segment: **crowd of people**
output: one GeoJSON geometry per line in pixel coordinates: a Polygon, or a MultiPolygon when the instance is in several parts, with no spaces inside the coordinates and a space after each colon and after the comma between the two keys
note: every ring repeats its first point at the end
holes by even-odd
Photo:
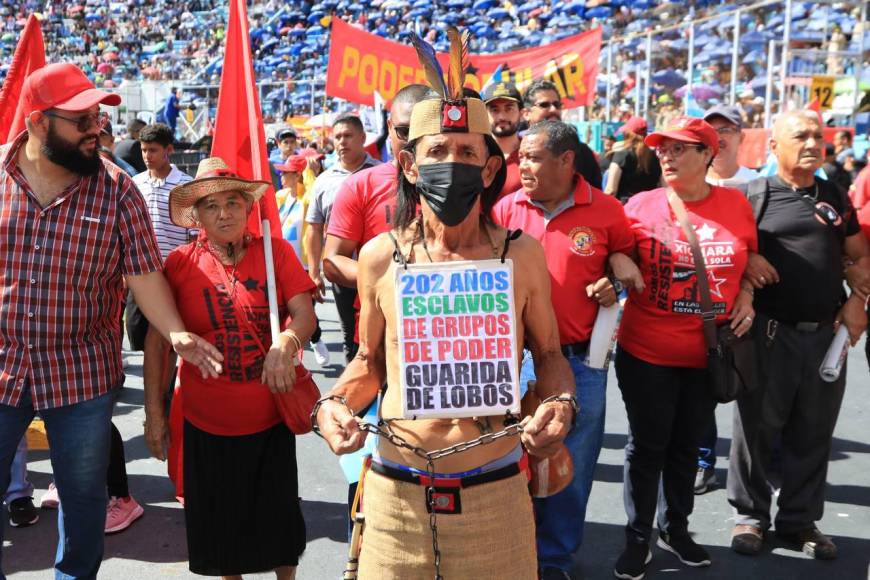
{"type": "MultiPolygon", "coordinates": [[[[250,5],[251,34],[257,78],[268,85],[262,94],[264,110],[276,116],[321,112],[323,77],[312,72],[326,70],[331,20],[337,17],[374,34],[407,44],[411,33],[417,33],[442,51],[447,48],[446,25],[460,25],[472,31],[471,49],[476,53],[497,53],[539,46],[599,26],[605,38],[626,37],[614,44],[612,72],[605,70],[607,51],[602,50],[597,99],[587,118],[604,118],[606,85],[612,84],[614,111],[619,104],[632,110],[639,100],[642,108],[647,92],[641,88],[647,54],[644,32],[654,31],[649,105],[654,116],[685,108],[688,58],[688,28],[673,25],[707,17],[696,28],[692,95],[702,109],[727,100],[731,79],[733,16],[716,14],[733,9],[733,4],[703,0],[689,3],[654,0],[633,0],[560,2],[532,0],[522,3],[505,0],[453,0],[438,3],[404,0],[327,0],[292,3],[277,0],[257,1],[250,5]]],[[[2,76],[8,68],[17,37],[29,13],[40,13],[49,61],[66,60],[78,64],[98,86],[115,87],[129,81],[159,80],[180,85],[218,86],[226,26],[227,0],[93,0],[59,3],[30,0],[3,3],[2,76]]],[[[795,48],[813,48],[831,56],[821,61],[801,54],[792,59],[791,71],[800,72],[855,74],[857,61],[838,52],[858,51],[864,31],[860,16],[861,2],[830,5],[814,11],[812,3],[794,3],[791,36],[795,48]]],[[[749,127],[761,127],[764,119],[767,41],[783,37],[783,4],[772,4],[742,13],[737,79],[741,105],[750,117],[749,127]]],[[[203,90],[191,91],[184,104],[214,109],[203,90]]],[[[329,98],[326,110],[336,110],[336,104],[329,98]]]]}
{"type": "Polygon", "coordinates": [[[588,365],[590,340],[599,310],[626,296],[614,364],[630,427],[624,467],[625,549],[612,557],[615,577],[640,580],[652,555],[651,542],[689,566],[709,566],[713,558],[688,532],[695,495],[715,487],[716,432],[704,320],[752,339],[757,356],[754,382],[736,398],[727,490],[735,518],[730,547],[742,555],[759,555],[771,531],[817,559],[836,559],[838,546],[815,526],[823,512],[828,459],[846,374],[824,383],[818,370],[837,328],[844,326],[854,346],[866,329],[870,274],[870,175],[855,162],[850,132],[839,133],[827,152],[817,112],[796,109],[778,116],[771,135],[772,163],[760,173],[737,162],[747,116],[739,106],[713,105],[699,119],[675,115],[657,130],[630,114],[602,154],[594,153],[562,119],[562,102],[555,84],[538,80],[521,92],[510,83],[493,83],[480,95],[461,86],[406,85],[390,103],[386,132],[389,156],[367,148],[362,120],[346,114],[332,122],[331,142],[304,143],[291,127],[279,129],[270,159],[274,182],[244,180],[222,158],[205,158],[191,177],[171,163],[175,131],[164,123],[131,122],[126,138],[117,142],[102,106],[119,106],[120,97],[96,88],[80,66],[51,64],[27,77],[22,93],[26,130],[0,149],[6,273],[0,280],[6,317],[0,324],[0,481],[12,526],[28,526],[39,517],[26,476],[25,428],[38,413],[47,428],[55,484],[41,506],[61,508],[56,571],[58,578],[95,578],[103,557],[103,534],[123,531],[144,513],[127,486],[122,439],[110,419],[123,380],[122,313],[131,349],[144,350],[145,438],[152,456],[166,461],[184,510],[191,572],[230,578],[273,569],[279,579],[293,579],[307,540],[298,498],[295,427],[277,401],[310,378],[298,360],[309,343],[321,365],[330,362],[315,313],[330,284],[341,325],[346,367],[334,387],[313,406],[312,423],[351,474],[368,465],[365,477],[348,477],[348,519],[354,524],[361,494],[365,519],[358,577],[403,579],[443,573],[445,577],[571,578],[572,556],[581,545],[593,474],[603,441],[607,370],[588,365]],[[510,415],[403,420],[395,273],[424,263],[509,259],[518,275],[510,280],[518,382],[542,400],[519,424],[510,415]],[[283,239],[272,240],[280,333],[273,340],[270,330],[264,241],[246,227],[254,204],[275,184],[283,239]],[[532,498],[527,487],[528,458],[554,458],[563,444],[574,465],[564,489],[532,498]],[[507,435],[464,452],[429,455],[504,429],[507,435]],[[780,509],[771,520],[773,489],[780,509]]]}

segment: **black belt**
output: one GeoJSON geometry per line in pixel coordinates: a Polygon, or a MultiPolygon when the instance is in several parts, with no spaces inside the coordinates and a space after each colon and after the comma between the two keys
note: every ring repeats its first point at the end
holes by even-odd
{"type": "Polygon", "coordinates": [[[778,320],[778,322],[794,329],[799,332],[809,333],[813,333],[823,328],[829,327],[834,323],[831,320],[827,321],[812,322],[808,321],[799,321],[795,322],[778,320]]]}
{"type": "MultiPolygon", "coordinates": [[[[435,477],[433,487],[441,488],[460,487],[465,488],[506,479],[519,473],[527,468],[527,460],[525,454],[520,461],[491,471],[459,478],[449,478],[435,477]]],[[[421,475],[373,461],[371,467],[373,471],[388,478],[418,485],[429,486],[429,476],[421,475]]]]}
{"type": "Polygon", "coordinates": [[[587,354],[589,345],[589,340],[585,341],[561,345],[561,351],[565,357],[578,356],[584,356],[587,354]]]}

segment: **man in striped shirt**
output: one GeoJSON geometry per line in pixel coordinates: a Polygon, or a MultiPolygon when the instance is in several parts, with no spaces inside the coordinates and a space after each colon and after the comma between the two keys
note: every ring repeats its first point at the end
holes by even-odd
{"type": "Polygon", "coordinates": [[[170,219],[168,202],[170,190],[176,186],[193,180],[191,176],[181,171],[174,165],[170,163],[170,156],[173,152],[173,134],[169,126],[161,123],[156,123],[147,126],[141,130],[139,140],[146,171],[135,175],[134,181],[146,203],[160,251],[164,260],[173,249],[188,242],[195,231],[174,225],[170,219]]]}
{"type": "MultiPolygon", "coordinates": [[[[153,324],[182,358],[197,366],[206,378],[219,376],[221,353],[200,337],[186,332],[163,274],[161,259],[144,202],[128,175],[99,156],[97,139],[108,118],[98,106],[120,104],[120,97],[98,90],[74,64],[50,64],[32,73],[24,82],[19,105],[27,128],[0,149],[0,310],[0,466],[0,489],[7,489],[14,451],[37,411],[44,421],[51,447],[50,458],[60,499],[59,540],[55,563],[56,578],[95,579],[102,560],[107,499],[106,488],[111,413],[115,394],[125,378],[121,367],[119,314],[122,304],[124,278],[153,324]]],[[[0,516],[0,547],[4,519],[0,516]]]]}
{"type": "MultiPolygon", "coordinates": [[[[139,138],[142,156],[147,170],[134,176],[133,180],[145,201],[161,255],[164,260],[173,249],[188,242],[196,231],[177,226],[170,221],[168,201],[170,190],[176,186],[192,180],[191,176],[182,172],[170,162],[170,156],[173,151],[174,134],[170,127],[162,123],[154,123],[145,127],[140,131],[139,138]]],[[[128,293],[126,308],[126,327],[131,349],[135,351],[143,351],[145,338],[148,328],[148,321],[137,306],[132,295],[128,293]]]]}

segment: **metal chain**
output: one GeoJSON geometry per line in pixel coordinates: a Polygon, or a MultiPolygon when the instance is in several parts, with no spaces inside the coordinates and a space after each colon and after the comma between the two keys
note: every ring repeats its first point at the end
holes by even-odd
{"type": "Polygon", "coordinates": [[[428,451],[412,444],[394,432],[387,422],[381,421],[376,425],[362,420],[359,424],[361,430],[383,437],[393,445],[410,451],[426,462],[426,470],[428,478],[428,484],[426,488],[426,496],[430,514],[429,521],[432,537],[435,571],[435,580],[443,580],[441,573],[441,554],[438,542],[437,516],[435,509],[435,474],[434,461],[447,456],[463,452],[475,447],[489,444],[499,439],[520,434],[523,430],[522,424],[516,422],[508,425],[500,431],[493,433],[487,433],[471,440],[433,451],[428,451]]]}

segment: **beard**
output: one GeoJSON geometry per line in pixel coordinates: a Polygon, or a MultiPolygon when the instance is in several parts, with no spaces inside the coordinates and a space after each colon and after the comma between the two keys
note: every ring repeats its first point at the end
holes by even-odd
{"type": "Polygon", "coordinates": [[[41,152],[53,163],[81,176],[94,176],[103,163],[99,155],[99,148],[95,146],[93,154],[89,155],[82,152],[79,146],[93,137],[86,137],[75,143],[66,140],[59,136],[55,130],[52,122],[49,127],[45,141],[41,147],[41,152]]]}
{"type": "Polygon", "coordinates": [[[519,127],[519,123],[510,123],[506,125],[503,124],[492,127],[492,132],[495,137],[508,137],[513,135],[517,133],[519,127]]]}

